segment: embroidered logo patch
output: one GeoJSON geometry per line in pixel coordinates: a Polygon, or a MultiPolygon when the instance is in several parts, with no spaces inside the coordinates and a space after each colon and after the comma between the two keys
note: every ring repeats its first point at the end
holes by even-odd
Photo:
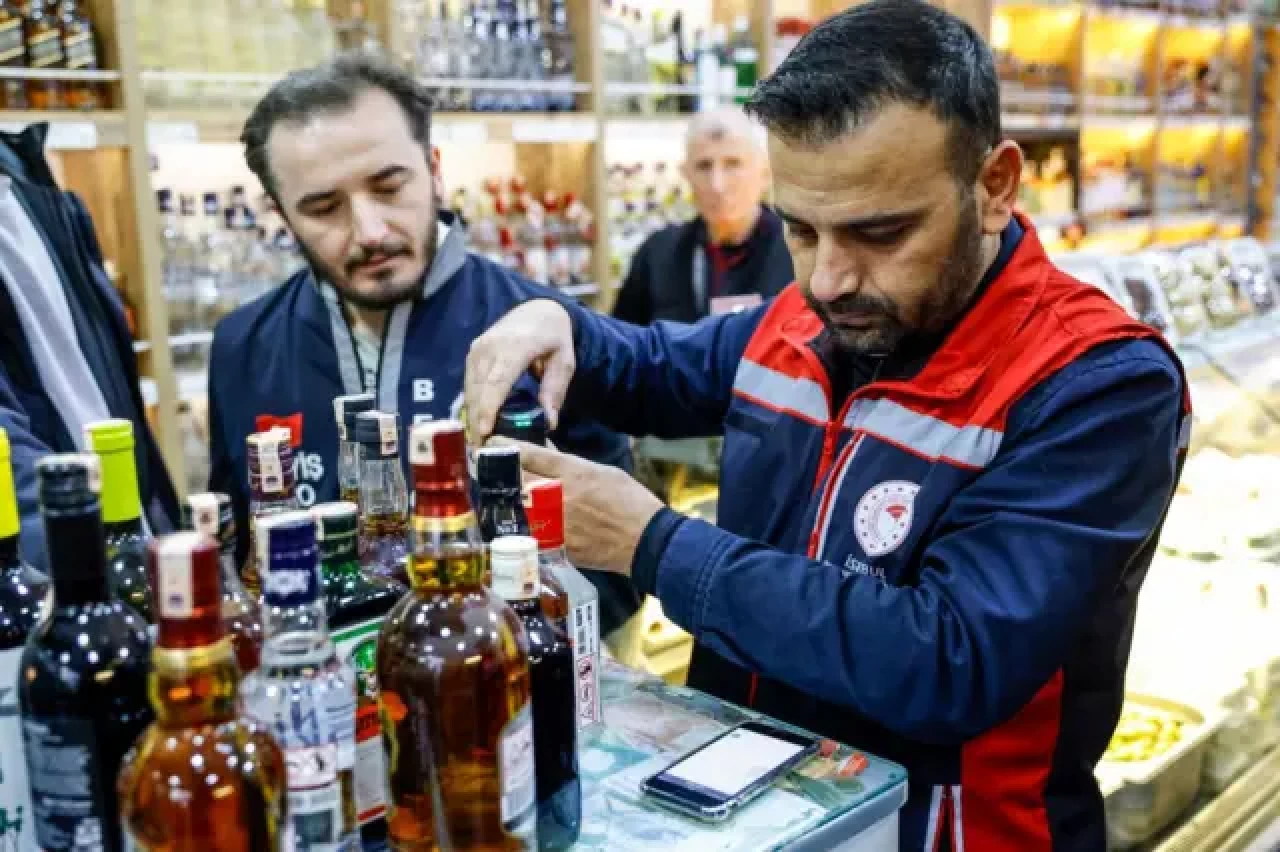
{"type": "Polygon", "coordinates": [[[910,531],[913,515],[914,500],[921,486],[908,481],[890,480],[876,485],[866,492],[859,501],[855,510],[855,532],[858,542],[870,558],[885,555],[897,549],[906,539],[910,531]]]}

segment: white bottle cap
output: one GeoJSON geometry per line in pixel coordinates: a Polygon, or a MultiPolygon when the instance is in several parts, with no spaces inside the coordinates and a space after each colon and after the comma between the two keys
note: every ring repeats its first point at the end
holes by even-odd
{"type": "Polygon", "coordinates": [[[537,540],[528,536],[500,536],[490,544],[490,551],[493,593],[508,601],[536,599],[540,592],[538,550],[537,540]]]}

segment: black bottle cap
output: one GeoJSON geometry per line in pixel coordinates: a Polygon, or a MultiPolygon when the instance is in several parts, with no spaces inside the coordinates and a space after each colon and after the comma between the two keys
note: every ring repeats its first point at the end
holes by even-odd
{"type": "Polygon", "coordinates": [[[37,465],[40,504],[43,512],[79,512],[100,509],[101,469],[99,458],[92,454],[56,454],[45,457],[37,465]]]}
{"type": "Polygon", "coordinates": [[[546,446],[548,439],[549,427],[545,412],[540,406],[505,406],[500,410],[493,434],[541,446],[546,446]]]}
{"type": "Polygon", "coordinates": [[[375,410],[375,396],[371,393],[361,393],[363,394],[346,395],[335,397],[333,401],[335,417],[342,439],[354,433],[357,417],[360,413],[375,410]]]}
{"type": "Polygon", "coordinates": [[[482,447],[477,453],[477,483],[482,490],[521,490],[521,477],[520,458],[518,448],[510,446],[482,447]]]}
{"type": "Polygon", "coordinates": [[[367,457],[390,458],[398,457],[399,431],[398,414],[376,411],[366,411],[357,415],[354,429],[351,434],[351,440],[361,445],[367,457]]]}
{"type": "Polygon", "coordinates": [[[209,492],[189,495],[186,502],[181,507],[181,528],[202,532],[217,540],[224,550],[235,546],[236,530],[233,507],[229,496],[225,493],[209,492]]]}
{"type": "Polygon", "coordinates": [[[317,521],[317,535],[321,542],[356,534],[358,530],[358,506],[351,502],[328,502],[316,506],[311,510],[317,521]]]}

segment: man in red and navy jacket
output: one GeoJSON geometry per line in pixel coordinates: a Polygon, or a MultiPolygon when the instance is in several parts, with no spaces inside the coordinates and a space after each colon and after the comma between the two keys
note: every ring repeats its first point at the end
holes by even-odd
{"type": "Polygon", "coordinates": [[[1179,360],[1155,332],[1131,319],[1102,293],[1051,265],[1030,223],[1012,213],[1023,159],[1016,145],[1000,138],[997,76],[989,50],[966,24],[922,0],[872,0],[819,24],[756,92],[747,107],[767,126],[777,208],[784,219],[798,280],[767,307],[699,322],[639,329],[546,299],[519,306],[474,343],[467,361],[466,402],[474,438],[486,435],[509,386],[531,365],[541,369],[544,407],[587,410],[615,429],[669,437],[724,433],[718,528],[665,508],[621,472],[525,446],[526,468],[565,481],[570,555],[627,575],[697,640],[689,684],[899,762],[908,768],[910,794],[901,823],[901,849],[997,852],[1100,852],[1106,848],[1103,804],[1093,773],[1118,720],[1137,599],[1181,466],[1191,413],[1179,360]]]}

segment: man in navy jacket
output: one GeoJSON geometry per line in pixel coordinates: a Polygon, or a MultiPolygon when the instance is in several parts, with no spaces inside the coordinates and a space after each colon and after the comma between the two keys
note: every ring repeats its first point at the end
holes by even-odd
{"type": "Polygon", "coordinates": [[[588,401],[610,427],[671,438],[724,432],[718,527],[674,513],[621,473],[542,449],[526,447],[525,468],[566,482],[567,545],[657,596],[669,618],[696,637],[689,684],[899,762],[909,770],[909,798],[902,814],[900,848],[914,852],[1097,852],[1106,848],[1104,806],[1093,771],[1118,721],[1138,595],[1178,476],[1189,433],[1188,389],[1177,358],[1154,330],[1131,319],[1108,296],[1053,267],[1028,220],[1013,213],[1023,159],[1016,144],[1001,138],[998,79],[991,53],[971,27],[924,0],[869,0],[818,25],[756,91],[747,107],[767,126],[777,208],[786,225],[798,280],[767,306],[686,326],[660,323],[644,330],[546,299],[520,306],[476,342],[467,361],[469,427],[483,437],[513,379],[538,363],[546,408],[588,401]]]}
{"type": "MultiPolygon", "coordinates": [[[[400,69],[369,55],[349,55],[287,76],[264,96],[247,121],[242,138],[248,163],[292,229],[310,265],[273,292],[227,316],[216,328],[210,361],[211,489],[231,494],[240,530],[247,528],[246,436],[269,425],[287,425],[293,432],[301,504],[337,499],[337,434],[331,401],[338,395],[372,392],[380,409],[399,413],[403,427],[427,419],[459,416],[464,365],[470,342],[514,305],[552,292],[466,251],[463,228],[436,207],[442,190],[438,163],[429,146],[431,95],[400,69]]],[[[569,419],[551,436],[556,445],[606,464],[627,466],[630,458],[626,440],[587,421],[569,419]]],[[[601,627],[608,633],[636,610],[639,599],[626,578],[587,572],[601,590],[601,627]]]]}

